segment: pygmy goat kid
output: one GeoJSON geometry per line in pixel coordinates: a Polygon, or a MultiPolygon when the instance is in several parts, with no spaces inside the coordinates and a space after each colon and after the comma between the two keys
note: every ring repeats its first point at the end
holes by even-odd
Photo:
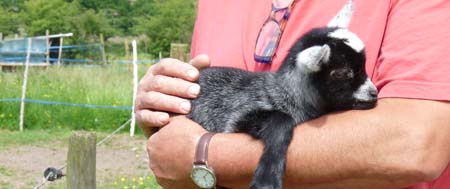
{"type": "Polygon", "coordinates": [[[334,27],[323,27],[314,29],[305,34],[294,44],[279,70],[275,73],[268,72],[260,73],[254,73],[232,68],[212,67],[202,71],[198,82],[201,87],[201,92],[198,98],[192,101],[192,111],[188,116],[209,131],[214,132],[243,132],[263,141],[264,145],[264,151],[256,170],[250,188],[282,188],[282,180],[285,171],[286,157],[287,150],[292,138],[294,126],[333,111],[353,109],[368,109],[375,106],[377,98],[377,90],[365,73],[365,53],[363,43],[355,34],[344,28],[334,27]]]}

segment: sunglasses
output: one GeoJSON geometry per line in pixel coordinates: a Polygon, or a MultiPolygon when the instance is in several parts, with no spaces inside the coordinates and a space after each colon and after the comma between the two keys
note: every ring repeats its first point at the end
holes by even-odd
{"type": "Polygon", "coordinates": [[[284,30],[285,26],[290,14],[292,8],[295,4],[295,0],[273,0],[272,5],[272,9],[270,14],[264,23],[260,30],[256,41],[254,57],[255,61],[260,63],[267,64],[271,63],[279,44],[280,39],[284,30]]]}

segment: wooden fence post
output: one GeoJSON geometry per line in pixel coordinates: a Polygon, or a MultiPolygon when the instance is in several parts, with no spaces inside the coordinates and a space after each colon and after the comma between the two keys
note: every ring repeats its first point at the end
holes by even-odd
{"type": "Polygon", "coordinates": [[[129,51],[129,43],[128,39],[125,39],[124,42],[125,54],[125,58],[127,66],[128,71],[131,71],[132,69],[132,61],[131,63],[127,62],[130,60],[129,51]]]}
{"type": "Polygon", "coordinates": [[[57,64],[59,68],[61,65],[62,50],[63,44],[63,39],[65,38],[61,37],[60,36],[60,40],[59,44],[60,43],[58,51],[58,59],[57,64]]]}
{"type": "Polygon", "coordinates": [[[101,47],[102,60],[104,65],[107,63],[105,50],[105,46],[104,37],[102,33],[99,34],[100,39],[101,47]]]}
{"type": "Polygon", "coordinates": [[[95,133],[83,132],[76,132],[70,137],[69,142],[69,146],[67,158],[67,189],[96,189],[96,137],[95,133]]]}
{"type": "Polygon", "coordinates": [[[50,49],[51,45],[49,37],[50,33],[48,29],[46,31],[46,64],[49,65],[50,63],[49,59],[50,57],[50,49]]]}
{"type": "Polygon", "coordinates": [[[187,44],[183,44],[171,43],[170,52],[170,57],[173,58],[178,59],[185,62],[189,61],[188,51],[188,47],[189,48],[187,44]]]}

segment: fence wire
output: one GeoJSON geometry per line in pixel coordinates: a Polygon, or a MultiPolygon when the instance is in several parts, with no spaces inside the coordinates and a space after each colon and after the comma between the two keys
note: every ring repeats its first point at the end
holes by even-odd
{"type": "MultiPolygon", "coordinates": [[[[113,136],[126,127],[131,121],[131,119],[130,119],[124,123],[120,126],[114,131],[107,136],[103,138],[103,139],[98,142],[97,142],[96,146],[100,146],[101,145],[107,141],[111,139],[112,135],[113,136]]],[[[35,189],[39,189],[43,186],[49,181],[49,177],[53,176],[50,174],[48,175],[42,179],[42,182],[38,184],[33,188],[35,189]]],[[[66,163],[62,165],[57,169],[61,171],[67,167],[67,163],[66,163]]]]}

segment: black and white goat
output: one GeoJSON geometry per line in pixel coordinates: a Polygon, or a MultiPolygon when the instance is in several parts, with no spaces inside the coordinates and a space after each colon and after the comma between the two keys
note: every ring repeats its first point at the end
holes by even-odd
{"type": "Polygon", "coordinates": [[[251,188],[282,188],[282,180],[285,171],[286,157],[287,150],[292,138],[293,128],[297,125],[333,111],[353,109],[367,109],[375,106],[377,98],[377,91],[365,72],[365,55],[363,42],[356,35],[345,28],[328,26],[314,29],[306,33],[294,44],[279,70],[275,73],[266,72],[262,73],[254,73],[232,68],[212,67],[202,71],[198,82],[201,87],[201,92],[198,98],[192,101],[192,112],[187,116],[212,132],[243,132],[263,141],[265,147],[252,181],[251,188]]]}

